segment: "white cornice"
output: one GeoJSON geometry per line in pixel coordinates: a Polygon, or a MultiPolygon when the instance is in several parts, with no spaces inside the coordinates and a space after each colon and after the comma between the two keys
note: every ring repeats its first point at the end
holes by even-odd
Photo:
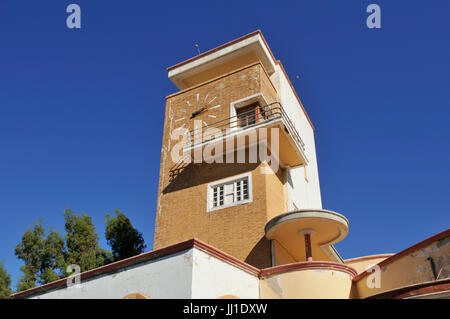
{"type": "Polygon", "coordinates": [[[186,78],[209,69],[243,55],[248,53],[253,52],[258,56],[269,75],[273,74],[276,69],[276,64],[264,40],[260,34],[258,33],[236,42],[230,42],[230,44],[218,49],[211,50],[202,55],[198,58],[194,58],[174,67],[169,69],[168,76],[179,89],[185,89],[186,87],[182,80],[186,78]]]}

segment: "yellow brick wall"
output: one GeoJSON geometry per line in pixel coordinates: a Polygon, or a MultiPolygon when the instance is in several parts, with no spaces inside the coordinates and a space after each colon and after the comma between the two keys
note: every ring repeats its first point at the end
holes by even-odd
{"type": "Polygon", "coordinates": [[[185,90],[167,97],[165,115],[161,164],[155,233],[154,248],[158,249],[191,238],[196,238],[257,267],[265,268],[271,266],[270,244],[264,235],[264,229],[268,216],[281,213],[284,208],[284,196],[282,174],[262,175],[260,170],[262,163],[222,163],[181,165],[173,162],[170,153],[173,146],[180,141],[170,140],[170,133],[176,128],[182,126],[193,130],[193,120],[189,119],[191,113],[205,105],[211,106],[222,105],[214,110],[209,110],[198,115],[195,120],[205,121],[207,125],[230,116],[230,103],[261,92],[269,99],[275,101],[277,94],[261,65],[257,63],[240,69],[196,87],[185,90]],[[209,183],[241,174],[251,171],[253,202],[246,204],[207,212],[207,188],[209,183]],[[214,119],[208,115],[216,115],[214,119]]]}
{"type": "MultiPolygon", "coordinates": [[[[274,217],[281,214],[286,212],[287,208],[284,190],[284,184],[286,183],[284,175],[284,170],[280,168],[275,174],[268,174],[264,175],[265,179],[266,189],[265,193],[269,195],[265,199],[267,203],[267,217],[266,217],[268,221],[274,217]]],[[[263,163],[267,168],[270,166],[267,163],[263,163]]]]}

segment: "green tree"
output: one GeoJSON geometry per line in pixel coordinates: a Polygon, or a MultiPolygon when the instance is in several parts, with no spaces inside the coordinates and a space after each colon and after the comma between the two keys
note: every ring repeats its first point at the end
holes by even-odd
{"type": "Polygon", "coordinates": [[[105,236],[109,245],[110,245],[115,261],[124,259],[142,253],[146,247],[142,234],[135,229],[126,215],[121,212],[117,209],[115,209],[116,216],[113,217],[107,213],[105,218],[106,228],[105,236]]]}
{"type": "Polygon", "coordinates": [[[20,279],[19,283],[17,285],[17,291],[23,291],[32,288],[36,287],[36,283],[38,278],[31,265],[27,265],[21,267],[23,274],[20,279]]]}
{"type": "Polygon", "coordinates": [[[11,297],[12,292],[10,289],[11,279],[9,274],[5,270],[2,262],[0,262],[0,299],[7,299],[11,297]]]}
{"type": "Polygon", "coordinates": [[[15,255],[25,263],[21,268],[23,274],[18,285],[18,291],[20,291],[35,287],[38,284],[45,284],[58,279],[62,276],[61,268],[64,264],[64,241],[58,232],[51,230],[47,235],[42,224],[42,220],[38,220],[32,227],[23,234],[21,242],[15,246],[15,255]]]}
{"type": "Polygon", "coordinates": [[[69,208],[64,211],[66,238],[66,244],[67,252],[65,260],[66,265],[75,264],[79,265],[82,272],[98,267],[99,267],[111,262],[112,256],[110,252],[99,247],[99,238],[91,219],[92,218],[83,212],[80,216],[76,214],[69,208]]]}

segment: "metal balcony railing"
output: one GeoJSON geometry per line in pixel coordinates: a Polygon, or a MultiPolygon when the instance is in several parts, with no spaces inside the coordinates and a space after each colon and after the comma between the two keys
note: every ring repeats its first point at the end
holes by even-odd
{"type": "Polygon", "coordinates": [[[280,102],[274,102],[263,106],[258,106],[248,111],[240,113],[234,116],[220,120],[211,124],[196,128],[189,132],[190,146],[194,146],[211,141],[217,138],[219,138],[215,132],[211,131],[208,133],[207,129],[214,128],[220,130],[222,134],[220,138],[226,137],[231,134],[248,129],[280,119],[281,119],[288,133],[292,138],[296,145],[301,151],[303,153],[305,149],[305,145],[292,122],[287,115],[280,102]]]}

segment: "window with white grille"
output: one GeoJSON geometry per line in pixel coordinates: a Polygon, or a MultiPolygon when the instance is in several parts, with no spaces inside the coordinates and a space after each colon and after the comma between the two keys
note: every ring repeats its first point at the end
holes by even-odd
{"type": "Polygon", "coordinates": [[[216,207],[223,206],[224,204],[224,185],[220,185],[213,188],[213,205],[214,209],[216,207]]]}
{"type": "Polygon", "coordinates": [[[208,211],[224,208],[236,205],[243,204],[247,203],[251,201],[251,185],[250,174],[248,174],[243,177],[238,177],[233,179],[219,182],[208,185],[208,200],[208,211]]]}

